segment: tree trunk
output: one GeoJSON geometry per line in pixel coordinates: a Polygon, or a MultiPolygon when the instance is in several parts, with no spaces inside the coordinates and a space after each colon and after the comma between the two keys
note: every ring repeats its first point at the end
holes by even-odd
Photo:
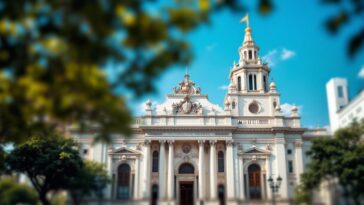
{"type": "Polygon", "coordinates": [[[47,198],[46,195],[46,193],[40,193],[40,196],[39,197],[42,204],[43,205],[50,205],[50,203],[47,198]]]}

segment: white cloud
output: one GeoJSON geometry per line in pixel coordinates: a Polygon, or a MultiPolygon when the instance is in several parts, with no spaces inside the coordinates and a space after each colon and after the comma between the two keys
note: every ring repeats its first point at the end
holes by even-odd
{"type": "Polygon", "coordinates": [[[270,51],[265,55],[262,58],[262,60],[268,63],[270,67],[272,67],[276,66],[279,62],[288,60],[289,59],[295,56],[297,54],[293,51],[285,48],[281,48],[279,49],[275,49],[270,51]]]}
{"type": "MultiPolygon", "coordinates": [[[[291,114],[291,110],[293,106],[295,106],[295,105],[294,104],[284,103],[285,104],[281,104],[281,110],[283,115],[286,116],[290,116],[291,114]]],[[[301,113],[303,107],[301,106],[297,106],[296,107],[298,108],[298,112],[301,113]]]]}
{"type": "Polygon", "coordinates": [[[206,51],[210,52],[214,50],[216,48],[217,44],[218,43],[213,42],[215,43],[212,43],[206,46],[206,51]]]}
{"type": "Polygon", "coordinates": [[[218,88],[221,90],[227,90],[228,89],[228,85],[222,85],[218,88]]]}
{"type": "Polygon", "coordinates": [[[358,74],[358,77],[364,79],[364,65],[363,65],[360,70],[358,74]]]}
{"type": "Polygon", "coordinates": [[[283,48],[281,55],[281,59],[283,60],[287,60],[295,56],[297,54],[293,51],[289,50],[285,48],[283,48]]]}

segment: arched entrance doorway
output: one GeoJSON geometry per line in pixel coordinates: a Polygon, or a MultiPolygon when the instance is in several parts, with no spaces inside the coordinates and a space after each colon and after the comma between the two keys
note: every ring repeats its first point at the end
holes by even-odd
{"type": "Polygon", "coordinates": [[[154,184],[152,187],[151,194],[152,195],[151,200],[151,205],[157,205],[158,195],[158,185],[154,184]]]}
{"type": "MultiPolygon", "coordinates": [[[[180,205],[189,205],[194,204],[194,182],[192,181],[180,181],[179,186],[179,193],[180,191],[179,197],[180,205]]],[[[179,174],[188,175],[193,175],[195,171],[193,165],[192,165],[189,163],[182,163],[184,164],[180,165],[178,172],[179,174]]]]}
{"type": "Polygon", "coordinates": [[[218,194],[219,204],[221,205],[225,205],[225,189],[224,185],[220,184],[218,187],[218,194]]]}
{"type": "Polygon", "coordinates": [[[259,165],[255,164],[251,164],[248,168],[249,187],[249,195],[250,199],[260,199],[262,198],[261,179],[261,170],[259,165]]]}
{"type": "Polygon", "coordinates": [[[129,165],[127,164],[122,164],[118,167],[118,171],[117,188],[117,198],[120,199],[129,199],[130,193],[130,187],[131,169],[129,165]]]}

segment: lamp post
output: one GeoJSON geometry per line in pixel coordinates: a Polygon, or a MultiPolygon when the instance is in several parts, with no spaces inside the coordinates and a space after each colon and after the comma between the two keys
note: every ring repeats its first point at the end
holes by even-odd
{"type": "Polygon", "coordinates": [[[282,179],[279,175],[276,180],[275,182],[274,180],[271,175],[268,180],[270,188],[271,188],[272,194],[272,204],[275,205],[275,193],[278,192],[279,189],[282,181],[282,179]]]}

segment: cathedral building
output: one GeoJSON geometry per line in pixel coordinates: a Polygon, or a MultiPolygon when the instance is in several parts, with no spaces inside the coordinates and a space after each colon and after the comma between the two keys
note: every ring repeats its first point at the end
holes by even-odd
{"type": "Polygon", "coordinates": [[[309,146],[309,140],[317,135],[313,132],[301,127],[299,113],[297,107],[293,107],[290,116],[284,116],[281,110],[280,94],[275,83],[269,81],[270,69],[267,63],[263,62],[259,55],[259,48],[253,39],[250,26],[245,29],[245,37],[238,51],[240,60],[232,66],[228,75],[230,82],[222,107],[209,101],[208,96],[201,88],[196,86],[187,72],[179,84],[166,97],[165,103],[154,105],[150,101],[146,101],[144,115],[136,118],[132,127],[134,132],[130,139],[117,134],[113,135],[111,144],[93,144],[94,134],[81,134],[74,131],[73,135],[81,143],[83,158],[105,163],[112,182],[105,191],[106,200],[111,204],[168,204],[173,205],[212,204],[269,204],[274,196],[278,204],[288,204],[293,196],[295,186],[299,183],[307,159],[304,154],[309,146]],[[279,188],[273,193],[269,179],[281,179],[279,188]]]}

